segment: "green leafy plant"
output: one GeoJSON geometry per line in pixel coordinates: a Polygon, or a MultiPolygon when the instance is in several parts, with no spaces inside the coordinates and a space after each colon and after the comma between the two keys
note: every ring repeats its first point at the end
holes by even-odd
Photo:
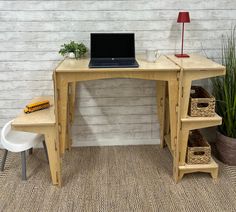
{"type": "Polygon", "coordinates": [[[220,132],[224,135],[229,137],[236,138],[236,47],[235,30],[235,26],[230,35],[223,37],[222,44],[222,63],[226,68],[226,75],[222,77],[217,77],[212,79],[213,89],[213,93],[216,99],[216,111],[222,118],[222,125],[218,128],[220,132]]]}
{"type": "Polygon", "coordinates": [[[86,46],[82,43],[77,43],[73,41],[71,41],[71,42],[67,44],[64,44],[60,47],[64,47],[59,50],[59,54],[61,54],[63,56],[67,55],[67,54],[72,52],[73,53],[74,53],[76,59],[80,58],[80,57],[84,56],[87,51],[87,50],[86,46]]]}

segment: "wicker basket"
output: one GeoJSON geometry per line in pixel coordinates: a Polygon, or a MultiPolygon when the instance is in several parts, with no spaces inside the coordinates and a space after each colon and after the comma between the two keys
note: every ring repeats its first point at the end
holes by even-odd
{"type": "Polygon", "coordinates": [[[192,130],[194,131],[190,131],[188,143],[187,162],[189,164],[206,164],[210,163],[211,157],[211,148],[209,144],[199,131],[200,130],[192,130]]]}
{"type": "Polygon", "coordinates": [[[203,88],[199,86],[192,86],[191,89],[190,99],[189,110],[189,115],[193,117],[210,117],[215,115],[215,98],[211,95],[203,88]]]}

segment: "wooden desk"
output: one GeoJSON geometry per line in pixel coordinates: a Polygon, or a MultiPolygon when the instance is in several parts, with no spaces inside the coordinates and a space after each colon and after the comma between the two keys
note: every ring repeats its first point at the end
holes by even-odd
{"type": "Polygon", "coordinates": [[[137,58],[140,68],[115,68],[109,69],[105,68],[97,69],[88,69],[89,59],[83,59],[77,60],[71,59],[67,59],[61,62],[54,72],[55,101],[57,126],[59,134],[60,152],[62,156],[67,148],[68,150],[71,144],[70,127],[68,123],[72,121],[73,113],[73,104],[75,96],[75,83],[79,81],[114,78],[131,78],[151,80],[156,80],[158,93],[157,98],[158,113],[160,122],[160,135],[161,145],[164,146],[164,138],[173,156],[173,174],[176,182],[186,173],[197,171],[205,171],[212,173],[212,176],[215,177],[215,167],[209,171],[204,167],[200,170],[198,166],[190,167],[185,164],[186,149],[188,130],[193,129],[200,126],[205,127],[220,124],[221,120],[217,115],[213,118],[206,121],[202,119],[198,120],[187,116],[189,97],[192,80],[201,79],[214,76],[222,75],[226,72],[224,67],[200,56],[192,55],[190,58],[180,59],[173,56],[161,56],[156,63],[150,63],[141,58],[137,58]],[[164,109],[168,105],[168,112],[164,109]],[[69,104],[69,99],[73,103],[69,104]]]}
{"type": "MultiPolygon", "coordinates": [[[[172,55],[168,56],[167,57],[181,68],[180,77],[180,89],[179,91],[180,95],[179,104],[180,108],[178,121],[179,121],[178,135],[177,136],[178,144],[175,151],[179,152],[179,156],[178,160],[179,162],[178,175],[175,179],[180,180],[185,173],[200,172],[204,172],[211,173],[213,179],[216,179],[218,174],[218,165],[212,158],[211,163],[202,165],[199,164],[195,165],[189,165],[185,163],[189,132],[190,130],[204,128],[219,125],[222,123],[222,119],[216,113],[214,117],[192,117],[188,116],[188,107],[191,88],[192,81],[223,75],[225,74],[225,67],[210,60],[204,57],[199,55],[194,54],[187,58],[178,58],[172,55]]],[[[163,135],[167,138],[168,138],[168,135],[163,135]]]]}
{"type": "MultiPolygon", "coordinates": [[[[159,94],[158,97],[158,106],[158,112],[162,121],[164,119],[163,112],[163,98],[162,94],[164,90],[164,86],[163,81],[168,82],[169,98],[169,105],[171,117],[170,123],[171,135],[171,143],[172,149],[174,149],[177,133],[176,127],[177,117],[176,109],[178,104],[178,92],[180,67],[175,64],[164,56],[161,56],[156,63],[150,63],[141,58],[138,58],[139,68],[117,68],[107,69],[109,68],[91,69],[88,68],[89,59],[83,59],[79,60],[69,59],[63,60],[56,69],[54,73],[55,91],[55,99],[57,114],[57,120],[59,132],[60,148],[61,155],[65,152],[65,149],[69,149],[71,144],[70,135],[70,127],[66,125],[70,116],[69,109],[68,99],[70,99],[71,93],[75,93],[74,89],[69,89],[71,83],[75,89],[74,83],[80,81],[114,78],[131,78],[151,80],[157,80],[157,85],[159,94]]],[[[163,124],[159,126],[163,129],[163,124]]],[[[163,135],[161,135],[161,140],[163,140],[163,135]]]]}
{"type": "Polygon", "coordinates": [[[49,162],[51,175],[53,184],[56,185],[61,185],[61,165],[59,151],[59,143],[57,137],[56,129],[56,125],[54,109],[54,101],[53,97],[46,96],[44,97],[37,97],[33,99],[30,103],[32,103],[46,99],[50,101],[51,107],[47,109],[42,110],[28,114],[25,114],[22,110],[22,113],[13,121],[12,125],[13,129],[21,131],[38,133],[39,134],[44,134],[45,138],[45,142],[47,147],[49,162]]]}

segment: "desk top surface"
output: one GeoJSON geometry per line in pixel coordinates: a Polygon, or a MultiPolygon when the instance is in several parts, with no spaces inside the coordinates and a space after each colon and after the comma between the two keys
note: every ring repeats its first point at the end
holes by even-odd
{"type": "Polygon", "coordinates": [[[54,100],[52,96],[45,96],[41,97],[36,97],[28,103],[32,103],[43,100],[49,100],[51,106],[49,108],[31,113],[27,114],[24,113],[22,108],[22,113],[15,118],[12,124],[14,126],[35,126],[54,125],[55,123],[54,104],[54,100]]]}
{"type": "Polygon", "coordinates": [[[56,69],[56,72],[92,72],[90,71],[102,72],[107,71],[105,72],[124,71],[151,71],[155,70],[162,71],[168,71],[166,70],[172,71],[176,71],[180,70],[180,67],[174,63],[165,56],[163,55],[159,58],[158,58],[156,62],[149,62],[145,61],[145,56],[141,55],[140,55],[136,58],[140,66],[137,68],[89,68],[88,65],[90,60],[89,58],[74,60],[76,59],[66,59],[61,62],[56,69]]]}
{"type": "Polygon", "coordinates": [[[167,55],[168,58],[179,66],[183,68],[185,72],[186,71],[194,71],[199,70],[197,71],[206,70],[225,70],[225,67],[203,56],[196,54],[191,54],[189,58],[177,58],[176,56],[172,55],[167,55]]]}
{"type": "Polygon", "coordinates": [[[73,59],[66,59],[61,62],[56,69],[56,72],[89,72],[93,71],[100,72],[128,71],[168,71],[166,70],[172,71],[176,71],[180,70],[180,67],[184,69],[184,71],[205,70],[225,70],[225,67],[203,56],[196,54],[191,54],[189,58],[178,58],[173,55],[162,55],[155,63],[145,61],[145,55],[138,55],[136,58],[139,64],[139,68],[89,68],[88,66],[90,58],[86,58],[77,60],[73,59]]]}

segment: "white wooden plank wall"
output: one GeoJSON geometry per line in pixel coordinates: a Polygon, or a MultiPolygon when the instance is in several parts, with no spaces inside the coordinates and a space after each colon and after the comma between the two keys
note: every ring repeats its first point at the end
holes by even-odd
{"type": "MultiPolygon", "coordinates": [[[[89,33],[94,32],[136,32],[136,45],[137,51],[143,51],[149,47],[155,47],[163,53],[174,53],[179,51],[181,25],[176,23],[178,11],[183,10],[190,11],[191,23],[186,25],[185,42],[185,48],[187,52],[199,52],[217,60],[220,58],[220,51],[221,35],[229,31],[236,22],[236,1],[226,0],[191,1],[187,0],[158,0],[154,1],[144,0],[74,1],[53,1],[40,0],[36,1],[0,1],[0,128],[9,120],[15,117],[33,96],[53,94],[51,76],[56,64],[63,58],[57,54],[61,44],[72,40],[84,42],[88,47],[89,43],[89,33]]],[[[127,79],[112,79],[80,83],[78,87],[76,117],[73,129],[73,139],[74,145],[93,145],[138,144],[159,143],[159,126],[156,117],[156,97],[155,82],[150,81],[127,79]]]]}

